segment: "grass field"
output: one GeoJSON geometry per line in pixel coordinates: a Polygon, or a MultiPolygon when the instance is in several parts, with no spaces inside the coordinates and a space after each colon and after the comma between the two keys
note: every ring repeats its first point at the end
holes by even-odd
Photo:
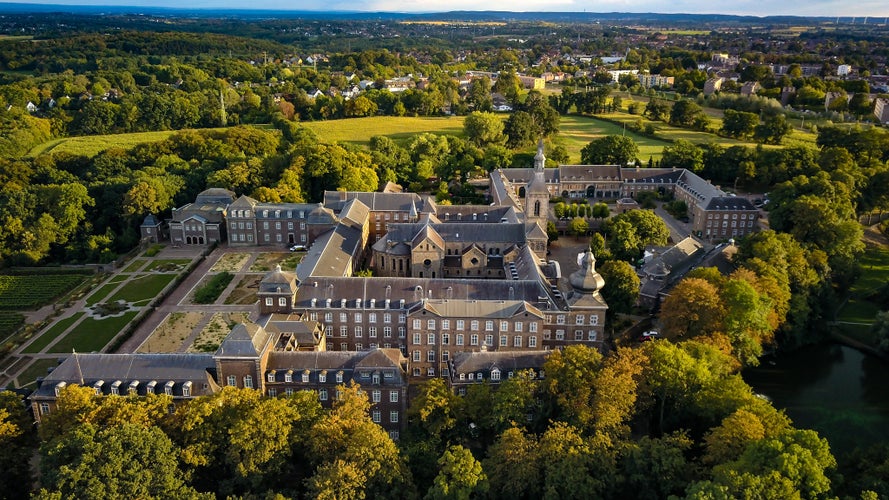
{"type": "Polygon", "coordinates": [[[625,135],[632,138],[640,149],[639,158],[643,163],[651,156],[656,160],[661,158],[663,147],[671,144],[669,142],[635,134],[614,123],[590,117],[571,115],[562,117],[560,121],[560,133],[555,141],[567,147],[569,158],[569,163],[575,164],[580,163],[581,149],[593,140],[609,135],[625,135]]]}
{"type": "Polygon", "coordinates": [[[105,150],[113,148],[119,148],[128,149],[142,143],[161,141],[171,136],[176,131],[158,131],[154,132],[146,132],[76,137],[55,139],[39,145],[34,148],[29,152],[29,156],[33,157],[52,152],[61,152],[92,157],[105,150]]]}
{"type": "Polygon", "coordinates": [[[132,311],[119,316],[100,320],[88,318],[83,321],[50,349],[50,352],[59,353],[70,353],[73,349],[79,352],[88,352],[99,351],[106,346],[117,333],[134,318],[137,313],[132,311]]]}
{"type": "Polygon", "coordinates": [[[842,322],[873,323],[876,314],[880,309],[879,305],[866,299],[889,281],[889,248],[869,246],[859,261],[862,271],[861,277],[850,287],[849,300],[837,315],[837,320],[842,322]]]}
{"type": "Polygon", "coordinates": [[[158,295],[164,287],[172,281],[176,276],[172,274],[154,274],[140,276],[129,282],[113,296],[109,300],[112,302],[120,300],[137,303],[151,299],[158,295]]]}
{"type": "Polygon", "coordinates": [[[66,330],[81,317],[83,316],[83,313],[78,313],[70,317],[59,320],[56,324],[44,332],[41,336],[36,339],[21,352],[28,353],[38,353],[43,351],[49,344],[66,330]]]}
{"type": "Polygon", "coordinates": [[[97,303],[102,302],[113,290],[119,286],[119,282],[109,282],[98,289],[91,294],[86,300],[86,305],[93,305],[97,303]]]}
{"type": "Polygon", "coordinates": [[[302,125],[316,133],[323,142],[332,142],[351,143],[357,145],[366,145],[372,136],[381,135],[389,137],[403,146],[415,135],[426,132],[459,136],[463,137],[463,117],[368,117],[364,118],[310,122],[303,122],[302,125]]]}
{"type": "Polygon", "coordinates": [[[58,365],[58,361],[55,359],[39,359],[35,361],[16,378],[20,387],[34,385],[37,377],[44,377],[48,374],[48,369],[58,365]]]}
{"type": "Polygon", "coordinates": [[[122,271],[127,273],[134,272],[138,271],[147,261],[146,259],[135,259],[122,271]]]}

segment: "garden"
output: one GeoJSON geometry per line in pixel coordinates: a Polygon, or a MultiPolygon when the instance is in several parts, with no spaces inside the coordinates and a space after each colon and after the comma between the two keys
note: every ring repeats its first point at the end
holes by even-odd
{"type": "Polygon", "coordinates": [[[0,310],[10,310],[14,311],[36,309],[51,302],[55,299],[75,288],[87,279],[87,275],[74,273],[54,274],[40,274],[29,275],[0,275],[0,310]]]}

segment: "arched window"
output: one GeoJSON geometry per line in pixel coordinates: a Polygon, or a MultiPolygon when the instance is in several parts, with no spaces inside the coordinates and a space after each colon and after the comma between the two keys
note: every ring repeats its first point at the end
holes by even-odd
{"type": "Polygon", "coordinates": [[[534,207],[533,214],[536,218],[540,216],[540,201],[538,200],[534,202],[534,207]]]}

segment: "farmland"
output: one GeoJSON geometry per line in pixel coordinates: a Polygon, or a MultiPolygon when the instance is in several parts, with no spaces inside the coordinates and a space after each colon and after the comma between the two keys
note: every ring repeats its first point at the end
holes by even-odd
{"type": "Polygon", "coordinates": [[[30,275],[0,275],[0,310],[24,310],[35,309],[51,302],[58,297],[71,290],[86,280],[86,275],[73,274],[42,274],[38,276],[30,275]]]}

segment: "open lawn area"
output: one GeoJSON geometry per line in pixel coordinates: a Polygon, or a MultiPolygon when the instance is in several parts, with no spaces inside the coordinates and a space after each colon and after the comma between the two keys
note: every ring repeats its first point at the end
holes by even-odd
{"type": "Polygon", "coordinates": [[[122,271],[127,273],[136,272],[148,261],[145,259],[135,259],[122,271]]]}
{"type": "Polygon", "coordinates": [[[93,292],[86,300],[86,305],[93,305],[97,303],[102,302],[111,292],[119,286],[120,281],[114,281],[107,283],[98,289],[93,292]]]}
{"type": "Polygon", "coordinates": [[[172,274],[139,275],[129,282],[110,299],[110,303],[120,300],[127,302],[138,303],[143,301],[147,301],[157,296],[176,276],[172,274]]]}
{"type": "Polygon", "coordinates": [[[463,136],[463,117],[381,117],[353,118],[349,119],[309,122],[303,122],[302,125],[316,133],[322,142],[336,142],[349,143],[361,146],[367,146],[371,137],[378,135],[386,136],[404,146],[415,135],[426,132],[447,135],[463,136]]]}
{"type": "Polygon", "coordinates": [[[137,312],[131,311],[119,316],[99,320],[88,318],[83,321],[51,348],[49,352],[64,353],[70,353],[73,349],[79,352],[97,352],[104,348],[135,316],[137,312]]]}
{"type": "Polygon", "coordinates": [[[861,268],[861,275],[852,286],[849,293],[849,300],[837,314],[837,322],[872,323],[877,312],[881,310],[880,305],[869,300],[879,289],[889,282],[889,248],[869,245],[864,254],[859,260],[861,268]]]}
{"type": "Polygon", "coordinates": [[[48,373],[48,369],[58,365],[58,361],[55,359],[39,359],[35,361],[24,371],[17,377],[17,381],[20,387],[30,386],[35,384],[37,377],[44,377],[48,373]]]}
{"type": "Polygon", "coordinates": [[[129,149],[141,143],[158,142],[166,139],[176,132],[174,131],[158,131],[154,132],[146,132],[119,134],[90,136],[64,138],[52,140],[37,146],[29,152],[29,156],[34,157],[47,153],[65,152],[71,154],[92,157],[103,151],[113,148],[129,149]]]}
{"type": "Polygon", "coordinates": [[[38,353],[43,351],[49,344],[66,330],[80,318],[84,313],[77,313],[70,317],[59,320],[53,326],[47,330],[23,350],[24,353],[38,353]]]}
{"type": "Polygon", "coordinates": [[[574,115],[560,117],[560,132],[556,139],[557,143],[564,145],[568,151],[570,164],[579,164],[581,155],[580,150],[593,140],[610,135],[625,135],[631,137],[640,149],[639,158],[644,164],[651,155],[655,160],[660,159],[663,146],[669,146],[670,142],[635,134],[628,130],[624,130],[620,125],[590,117],[574,115]]]}

